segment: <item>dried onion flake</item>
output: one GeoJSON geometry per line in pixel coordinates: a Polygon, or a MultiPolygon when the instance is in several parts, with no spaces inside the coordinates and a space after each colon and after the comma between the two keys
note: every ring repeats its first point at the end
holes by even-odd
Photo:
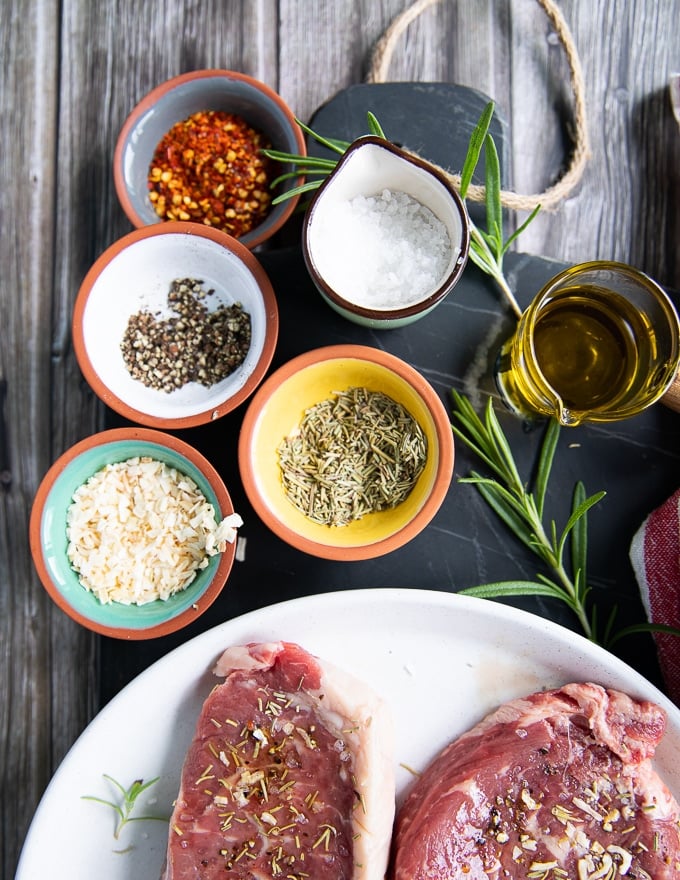
{"type": "Polygon", "coordinates": [[[231,514],[218,523],[214,509],[192,479],[165,463],[146,456],[106,465],[77,489],[67,513],[67,555],[83,586],[105,604],[112,602],[141,605],[159,599],[164,600],[189,586],[199,571],[208,565],[210,557],[224,551],[227,543],[233,543],[242,520],[238,514],[231,514]]]}

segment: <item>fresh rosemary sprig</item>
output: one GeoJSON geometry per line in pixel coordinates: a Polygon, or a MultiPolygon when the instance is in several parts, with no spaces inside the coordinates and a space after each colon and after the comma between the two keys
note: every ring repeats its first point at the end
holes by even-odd
{"type": "Polygon", "coordinates": [[[499,598],[523,595],[551,597],[564,601],[574,613],[587,637],[595,641],[595,626],[586,606],[589,589],[586,578],[586,512],[604,497],[604,491],[586,498],[583,483],[577,483],[574,491],[571,514],[560,534],[553,519],[547,532],[543,524],[544,505],[549,477],[561,427],[556,420],[550,420],[540,452],[535,491],[529,492],[520,476],[510,448],[493,408],[491,398],[487,402],[483,419],[476,413],[469,400],[454,390],[453,395],[454,409],[453,414],[459,424],[452,426],[454,433],[482,459],[495,476],[485,477],[475,471],[459,481],[475,484],[482,497],[526,547],[538,556],[553,573],[554,580],[539,573],[537,581],[514,581],[483,585],[466,589],[463,593],[484,598],[499,598]],[[568,572],[565,557],[566,544],[572,533],[572,551],[573,579],[568,572]]]}
{"type": "Polygon", "coordinates": [[[119,782],[109,775],[103,773],[103,778],[110,782],[118,791],[123,799],[118,803],[94,796],[86,795],[81,799],[98,803],[112,808],[120,819],[114,830],[114,837],[117,841],[123,829],[129,822],[138,821],[168,821],[166,817],[150,815],[138,816],[131,815],[139,796],[157,782],[160,777],[153,778],[145,783],[142,779],[136,780],[127,789],[119,782]]]}
{"type": "MultiPolygon", "coordinates": [[[[503,273],[503,257],[512,244],[538,213],[540,206],[536,207],[524,222],[510,236],[507,240],[503,240],[503,227],[499,161],[495,143],[489,129],[495,107],[495,102],[488,102],[471,136],[461,175],[460,196],[464,201],[483,149],[485,158],[485,197],[487,231],[481,230],[470,218],[470,259],[482,270],[493,278],[507,299],[516,316],[520,318],[522,311],[503,273]]],[[[269,149],[262,151],[266,156],[280,162],[293,165],[295,170],[284,173],[272,181],[272,188],[282,182],[302,175],[311,179],[280,194],[271,201],[274,205],[295,196],[315,190],[335,168],[339,160],[298,155],[269,149]]],[[[319,143],[340,156],[351,146],[349,142],[323,137],[296,119],[303,131],[319,143]]],[[[381,125],[373,113],[366,114],[369,133],[387,140],[381,125]]]]}
{"type": "MultiPolygon", "coordinates": [[[[275,188],[278,184],[289,179],[303,176],[307,177],[314,176],[320,179],[308,180],[302,184],[285,191],[272,199],[272,206],[291,198],[317,189],[322,183],[324,178],[329,176],[337,165],[339,160],[287,153],[271,149],[263,149],[262,153],[273,160],[293,165],[295,170],[280,175],[271,181],[271,187],[275,188]]],[[[320,144],[338,155],[342,156],[350,146],[350,142],[342,140],[327,138],[317,133],[296,118],[296,122],[301,129],[320,144]]],[[[367,115],[367,123],[370,134],[386,139],[383,130],[375,116],[369,111],[367,115]]]]}
{"type": "Polygon", "coordinates": [[[478,267],[491,276],[503,292],[518,319],[522,311],[503,273],[503,257],[511,245],[535,217],[541,208],[537,205],[524,222],[504,242],[501,194],[500,167],[497,150],[489,129],[495,107],[494,102],[488,102],[470,138],[466,157],[461,174],[460,191],[461,198],[465,199],[483,148],[485,159],[485,182],[486,232],[481,229],[470,220],[470,258],[478,267]]]}
{"type": "Polygon", "coordinates": [[[539,596],[557,599],[565,603],[575,615],[586,637],[610,649],[624,636],[644,632],[662,632],[680,635],[680,630],[660,624],[640,623],[612,632],[617,608],[613,609],[601,630],[597,606],[589,600],[591,591],[587,578],[587,512],[606,496],[603,490],[587,497],[582,481],[575,484],[569,517],[561,532],[553,519],[546,528],[544,524],[544,505],[555,452],[561,428],[556,419],[549,420],[539,453],[537,471],[533,491],[529,491],[519,472],[510,447],[489,398],[482,419],[466,397],[453,390],[453,415],[458,423],[452,425],[453,431],[484,463],[494,476],[486,477],[475,471],[459,482],[474,484],[486,502],[520,541],[544,563],[551,572],[551,578],[539,572],[536,581],[507,581],[476,586],[460,590],[462,594],[483,598],[498,599],[521,596],[539,596]]]}

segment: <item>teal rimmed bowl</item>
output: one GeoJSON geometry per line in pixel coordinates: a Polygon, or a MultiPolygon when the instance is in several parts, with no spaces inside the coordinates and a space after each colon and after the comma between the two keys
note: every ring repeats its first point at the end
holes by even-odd
{"type": "Polygon", "coordinates": [[[208,566],[199,572],[189,587],[165,600],[158,599],[144,605],[104,604],[82,586],[67,557],[66,517],[74,492],[92,475],[108,464],[139,456],[148,456],[165,463],[191,478],[214,508],[218,520],[234,512],[228,491],[217,471],[197,450],[172,435],[149,429],[132,427],[108,430],[89,437],[70,448],[52,465],[38,488],[31,512],[29,532],[32,556],[41,581],[54,602],[73,619],[89,629],[106,636],[130,640],[148,639],[175,632],[197,619],[215,600],[226,583],[235,555],[236,543],[228,544],[224,552],[210,558],[208,566]]]}

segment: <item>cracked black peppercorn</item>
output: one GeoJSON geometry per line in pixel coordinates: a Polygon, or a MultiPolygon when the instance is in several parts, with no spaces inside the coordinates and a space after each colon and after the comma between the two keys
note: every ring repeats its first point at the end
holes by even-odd
{"type": "Polygon", "coordinates": [[[249,314],[237,303],[210,311],[203,301],[215,291],[203,289],[203,281],[187,278],[174,280],[171,285],[167,301],[173,315],[164,319],[144,309],[130,316],[121,344],[121,350],[125,364],[131,376],[151,389],[171,392],[191,382],[196,382],[209,387],[224,379],[240,366],[248,353],[251,341],[251,324],[249,314]]]}

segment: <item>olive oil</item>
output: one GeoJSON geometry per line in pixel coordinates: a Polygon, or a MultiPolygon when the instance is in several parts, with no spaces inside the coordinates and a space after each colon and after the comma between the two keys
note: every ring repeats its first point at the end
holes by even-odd
{"type": "Polygon", "coordinates": [[[534,328],[534,348],[537,366],[565,405],[571,410],[584,411],[609,407],[630,393],[637,377],[645,374],[639,368],[652,359],[653,333],[641,314],[627,299],[611,291],[591,287],[562,291],[544,306],[534,328]]]}
{"type": "Polygon", "coordinates": [[[564,426],[575,426],[585,421],[611,422],[637,414],[660,398],[672,382],[680,363],[680,324],[672,300],[651,278],[624,264],[601,261],[580,264],[558,274],[543,288],[522,314],[514,334],[502,346],[496,362],[494,374],[501,398],[511,411],[530,421],[537,417],[551,416],[564,426]]]}

